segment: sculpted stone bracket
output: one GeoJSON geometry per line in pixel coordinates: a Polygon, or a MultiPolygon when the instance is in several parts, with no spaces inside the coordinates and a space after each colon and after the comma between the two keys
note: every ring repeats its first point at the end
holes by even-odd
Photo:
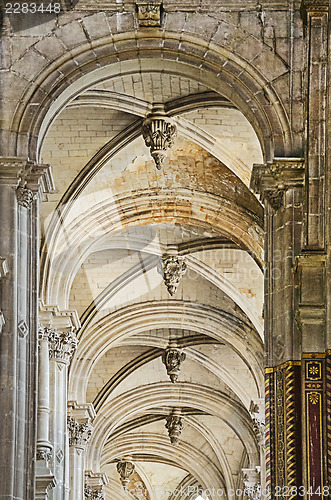
{"type": "Polygon", "coordinates": [[[284,203],[284,195],[287,190],[298,187],[303,187],[305,179],[305,171],[304,160],[300,158],[275,158],[272,162],[268,162],[267,165],[254,164],[253,168],[250,187],[255,193],[260,195],[263,202],[267,201],[275,211],[281,208],[284,203]]]}
{"type": "Polygon", "coordinates": [[[183,428],[183,419],[182,419],[180,410],[178,410],[174,409],[170,414],[170,415],[166,417],[166,422],[165,426],[168,431],[169,436],[170,440],[173,445],[177,444],[183,428]]]}
{"type": "Polygon", "coordinates": [[[163,275],[164,282],[170,295],[172,296],[175,294],[181,279],[187,270],[187,266],[185,262],[185,258],[179,255],[167,253],[162,256],[162,262],[158,267],[158,272],[163,275]]]}
{"type": "Polygon", "coordinates": [[[126,489],[128,484],[130,480],[130,477],[133,473],[135,469],[135,465],[134,464],[131,460],[127,459],[121,459],[117,464],[116,468],[120,476],[120,479],[124,489],[126,489]]]}
{"type": "Polygon", "coordinates": [[[174,121],[166,115],[163,103],[155,103],[153,106],[152,111],[143,122],[142,127],[142,133],[146,146],[149,147],[157,169],[161,169],[164,161],[167,155],[167,150],[172,147],[175,138],[177,134],[177,128],[174,121]]]}
{"type": "Polygon", "coordinates": [[[165,365],[167,370],[167,374],[168,374],[172,383],[176,383],[180,371],[182,362],[186,360],[186,354],[179,349],[175,347],[169,347],[165,351],[162,357],[162,360],[165,365]]]}

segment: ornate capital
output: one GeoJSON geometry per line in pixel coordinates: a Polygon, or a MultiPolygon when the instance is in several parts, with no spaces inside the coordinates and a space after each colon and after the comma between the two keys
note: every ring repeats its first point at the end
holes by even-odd
{"type": "Polygon", "coordinates": [[[168,431],[171,443],[174,445],[178,442],[183,427],[183,423],[180,411],[178,410],[173,410],[170,415],[166,417],[166,424],[165,426],[168,431]]]}
{"type": "Polygon", "coordinates": [[[130,460],[123,459],[118,462],[116,467],[118,472],[120,476],[120,479],[124,489],[126,489],[127,486],[130,480],[130,476],[132,475],[135,469],[135,465],[130,460]]]}
{"type": "Polygon", "coordinates": [[[138,23],[140,27],[161,27],[161,1],[150,1],[138,0],[136,2],[138,23]]]}
{"type": "Polygon", "coordinates": [[[78,340],[72,329],[62,332],[58,332],[50,327],[48,339],[49,343],[49,355],[50,359],[62,360],[68,364],[76,349],[78,344],[78,340]]]}
{"type": "Polygon", "coordinates": [[[69,436],[69,446],[73,446],[83,448],[85,448],[92,434],[93,427],[89,422],[79,423],[76,419],[72,417],[67,417],[67,424],[69,436]]]}
{"type": "Polygon", "coordinates": [[[179,349],[174,347],[168,347],[165,351],[162,357],[162,360],[165,365],[167,370],[167,374],[168,374],[172,383],[176,383],[181,368],[181,364],[186,358],[186,354],[179,349]]]}
{"type": "Polygon", "coordinates": [[[164,161],[167,155],[167,150],[172,147],[175,138],[177,134],[177,127],[172,119],[168,118],[164,110],[164,104],[154,104],[151,112],[143,122],[142,127],[142,134],[144,138],[146,146],[149,147],[157,169],[161,169],[164,161]]]}
{"type": "Polygon", "coordinates": [[[18,203],[26,208],[28,208],[35,196],[41,197],[46,193],[48,193],[54,190],[54,186],[50,165],[39,165],[24,158],[16,157],[0,157],[0,182],[17,187],[17,197],[18,203]]]}
{"type": "Polygon", "coordinates": [[[97,489],[92,487],[88,485],[85,485],[84,490],[84,498],[87,500],[104,500],[105,498],[105,494],[103,490],[99,488],[97,489]]]}
{"type": "Polygon", "coordinates": [[[187,269],[187,266],[185,262],[185,258],[181,256],[177,255],[164,254],[162,257],[162,268],[160,265],[157,270],[162,274],[164,281],[170,295],[173,296],[176,292],[181,278],[185,273],[187,269]]]}
{"type": "Polygon", "coordinates": [[[17,201],[19,205],[27,209],[31,207],[33,201],[36,197],[35,193],[30,189],[29,188],[20,186],[21,187],[18,187],[16,192],[17,196],[17,201]]]}
{"type": "Polygon", "coordinates": [[[245,486],[245,492],[250,500],[259,500],[261,497],[261,492],[260,471],[260,467],[256,466],[255,468],[249,469],[242,469],[244,486],[245,486]]]}
{"type": "Polygon", "coordinates": [[[284,195],[287,190],[292,188],[304,186],[305,171],[304,160],[300,158],[275,158],[272,162],[268,162],[267,165],[262,165],[254,164],[251,179],[251,189],[256,193],[260,195],[263,202],[267,201],[274,210],[276,211],[283,206],[284,200],[284,195]]]}

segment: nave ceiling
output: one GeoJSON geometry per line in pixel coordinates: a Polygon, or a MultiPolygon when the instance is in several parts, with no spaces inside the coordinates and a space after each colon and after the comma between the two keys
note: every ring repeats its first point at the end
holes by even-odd
{"type": "Polygon", "coordinates": [[[96,414],[93,424],[94,432],[86,453],[87,469],[106,474],[109,481],[105,489],[107,499],[123,498],[116,462],[128,456],[136,466],[128,487],[137,493],[140,487],[149,489],[148,500],[175,498],[165,491],[182,486],[229,488],[242,487],[242,467],[254,468],[259,462],[258,447],[252,424],[251,402],[263,399],[263,275],[263,214],[261,204],[248,188],[252,164],[262,162],[261,148],[253,128],[233,103],[195,79],[156,71],[106,79],[91,85],[76,97],[58,114],[48,130],[41,148],[42,162],[51,164],[56,189],[41,206],[41,298],[44,303],[58,304],[60,308],[77,310],[80,319],[79,344],[69,368],[69,401],[93,404],[96,414]],[[157,170],[140,133],[141,122],[155,102],[161,102],[177,124],[178,136],[161,170],[157,170]],[[160,270],[162,256],[171,252],[184,258],[187,268],[173,297],[169,294],[160,270]],[[162,357],[169,345],[179,349],[186,355],[175,383],[170,382],[162,357]],[[183,428],[177,444],[171,444],[165,420],[175,410],[182,416],[183,428]]]}

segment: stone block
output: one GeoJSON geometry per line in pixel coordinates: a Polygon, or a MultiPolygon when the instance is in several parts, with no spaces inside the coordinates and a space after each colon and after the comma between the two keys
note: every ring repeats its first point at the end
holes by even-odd
{"type": "Polygon", "coordinates": [[[35,50],[31,49],[20,59],[16,61],[13,65],[13,70],[23,76],[29,81],[33,81],[40,72],[48,65],[49,61],[41,54],[35,50]]]}
{"type": "Polygon", "coordinates": [[[86,43],[87,39],[80,21],[76,21],[65,25],[55,30],[55,34],[61,41],[66,47],[70,49],[80,44],[86,43]]]}
{"type": "Polygon", "coordinates": [[[87,31],[89,38],[92,40],[104,37],[110,35],[111,33],[106,14],[103,12],[99,12],[99,13],[84,17],[83,21],[83,25],[84,25],[87,31]]]}
{"type": "Polygon", "coordinates": [[[189,13],[186,21],[184,31],[189,33],[193,33],[199,35],[199,37],[209,40],[211,39],[217,28],[219,23],[217,19],[213,17],[206,15],[198,13],[189,13]]]}
{"type": "Polygon", "coordinates": [[[52,36],[45,37],[35,44],[34,48],[39,52],[45,57],[47,57],[51,61],[59,57],[66,52],[66,48],[63,44],[55,35],[50,35],[52,36]]]}

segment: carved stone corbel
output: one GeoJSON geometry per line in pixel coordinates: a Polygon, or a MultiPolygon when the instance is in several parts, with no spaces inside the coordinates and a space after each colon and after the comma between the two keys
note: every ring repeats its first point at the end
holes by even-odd
{"type": "Polygon", "coordinates": [[[116,469],[117,467],[117,472],[119,473],[121,482],[124,489],[126,489],[128,484],[130,480],[130,477],[133,473],[135,469],[135,465],[134,464],[131,460],[127,459],[121,459],[117,464],[116,469]]]}
{"type": "Polygon", "coordinates": [[[170,415],[166,417],[166,424],[165,426],[168,431],[169,436],[170,440],[173,445],[177,444],[183,428],[183,419],[182,419],[180,410],[176,410],[174,409],[170,414],[170,415]]]}
{"type": "Polygon", "coordinates": [[[170,248],[169,252],[162,255],[162,260],[158,266],[158,271],[163,277],[164,282],[170,295],[172,296],[176,293],[180,280],[187,270],[187,266],[185,262],[185,258],[177,254],[177,249],[171,250],[170,248]]]}
{"type": "Polygon", "coordinates": [[[184,362],[186,358],[186,354],[179,349],[178,348],[169,346],[165,351],[162,357],[162,360],[165,365],[167,370],[167,374],[168,374],[172,383],[176,383],[180,371],[182,362],[184,362]]]}
{"type": "Polygon", "coordinates": [[[167,150],[172,147],[175,138],[177,134],[177,128],[174,121],[166,115],[163,104],[158,103],[153,105],[152,111],[143,122],[142,127],[142,133],[146,146],[149,147],[157,169],[160,170],[167,155],[167,150]]]}

